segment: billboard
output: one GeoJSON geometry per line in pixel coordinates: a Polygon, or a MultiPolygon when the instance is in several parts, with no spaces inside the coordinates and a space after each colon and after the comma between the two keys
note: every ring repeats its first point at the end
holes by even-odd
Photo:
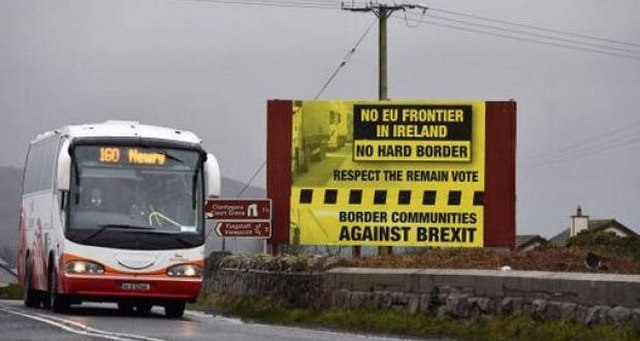
{"type": "Polygon", "coordinates": [[[291,186],[289,194],[289,243],[295,245],[330,245],[484,247],[485,135],[485,101],[291,101],[291,156],[291,186]]]}

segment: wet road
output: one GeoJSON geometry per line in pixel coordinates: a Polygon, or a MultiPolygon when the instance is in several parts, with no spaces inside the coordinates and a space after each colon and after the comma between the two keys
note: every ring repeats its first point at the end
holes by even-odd
{"type": "Polygon", "coordinates": [[[88,303],[75,307],[66,314],[56,314],[40,309],[25,308],[20,301],[0,300],[0,340],[100,340],[105,339],[127,341],[134,340],[138,341],[185,340],[195,341],[200,340],[214,340],[218,341],[231,340],[237,341],[252,340],[268,341],[285,340],[387,340],[400,340],[396,338],[371,336],[312,329],[286,327],[249,323],[236,319],[210,315],[199,312],[187,311],[182,319],[165,319],[162,308],[154,308],[150,314],[135,316],[121,316],[115,304],[88,303]]]}

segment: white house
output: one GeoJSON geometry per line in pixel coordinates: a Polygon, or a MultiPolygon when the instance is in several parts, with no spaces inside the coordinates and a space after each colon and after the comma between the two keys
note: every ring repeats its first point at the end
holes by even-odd
{"type": "Polygon", "coordinates": [[[571,216],[571,222],[570,227],[549,239],[549,244],[556,246],[565,246],[568,239],[576,235],[583,230],[611,232],[621,237],[639,236],[636,232],[614,219],[590,219],[589,215],[584,215],[580,206],[577,206],[576,214],[571,216]]]}

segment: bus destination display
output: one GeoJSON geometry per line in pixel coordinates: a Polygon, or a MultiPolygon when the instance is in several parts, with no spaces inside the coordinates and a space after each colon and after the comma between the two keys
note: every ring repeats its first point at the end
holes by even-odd
{"type": "Polygon", "coordinates": [[[112,164],[118,164],[123,163],[141,165],[165,165],[166,161],[166,155],[158,152],[149,152],[136,147],[128,147],[124,148],[120,147],[99,147],[98,161],[101,163],[112,164]]]}

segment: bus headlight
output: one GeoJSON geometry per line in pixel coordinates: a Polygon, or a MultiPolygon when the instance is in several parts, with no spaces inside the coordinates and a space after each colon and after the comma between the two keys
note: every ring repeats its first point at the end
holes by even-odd
{"type": "Polygon", "coordinates": [[[65,272],[69,273],[78,274],[100,274],[104,273],[104,267],[101,265],[93,262],[85,261],[70,261],[65,264],[64,268],[65,272]]]}
{"type": "Polygon", "coordinates": [[[167,270],[167,275],[171,277],[202,277],[202,267],[197,265],[185,264],[173,266],[167,270]]]}

